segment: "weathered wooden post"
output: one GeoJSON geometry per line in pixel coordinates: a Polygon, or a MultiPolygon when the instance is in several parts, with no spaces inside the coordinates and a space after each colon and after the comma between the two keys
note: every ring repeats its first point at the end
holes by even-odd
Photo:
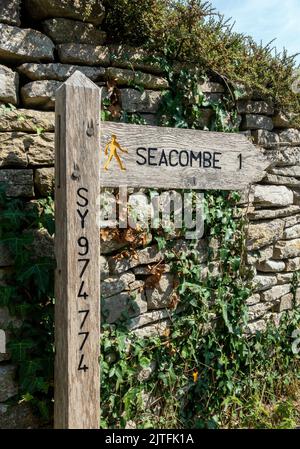
{"type": "Polygon", "coordinates": [[[55,201],[56,226],[55,249],[57,261],[55,295],[55,389],[54,424],[55,428],[72,429],[88,429],[99,428],[100,412],[99,342],[100,336],[100,251],[99,228],[97,224],[98,204],[98,197],[100,193],[100,152],[99,143],[100,109],[100,89],[78,70],[58,89],[56,96],[56,143],[55,166],[56,170],[55,201]]]}

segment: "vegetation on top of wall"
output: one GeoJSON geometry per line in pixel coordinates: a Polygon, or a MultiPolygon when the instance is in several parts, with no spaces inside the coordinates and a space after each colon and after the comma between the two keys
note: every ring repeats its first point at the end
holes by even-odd
{"type": "Polygon", "coordinates": [[[198,0],[177,1],[173,0],[110,0],[105,2],[107,14],[104,25],[112,42],[116,42],[143,46],[157,52],[169,61],[181,61],[186,64],[190,64],[192,68],[196,66],[210,75],[223,79],[228,85],[243,85],[244,92],[253,91],[256,96],[273,99],[278,109],[296,114],[300,114],[300,95],[293,92],[292,85],[295,80],[295,74],[296,64],[294,55],[289,56],[286,51],[277,54],[272,42],[265,46],[256,43],[251,37],[233,31],[231,23],[213,9],[210,2],[198,0]]]}

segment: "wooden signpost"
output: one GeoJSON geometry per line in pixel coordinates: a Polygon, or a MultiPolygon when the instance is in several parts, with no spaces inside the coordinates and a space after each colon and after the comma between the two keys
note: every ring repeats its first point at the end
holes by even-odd
{"type": "MultiPolygon", "coordinates": [[[[102,171],[101,185],[105,187],[115,187],[121,185],[126,185],[132,187],[142,187],[171,189],[232,190],[242,190],[248,185],[261,179],[264,169],[269,165],[262,153],[242,134],[220,133],[203,131],[124,124],[104,122],[101,129],[101,148],[104,150],[110,143],[114,134],[121,149],[114,150],[121,159],[124,170],[120,169],[115,154],[111,159],[106,170],[102,171]],[[125,149],[128,153],[121,151],[125,149]]],[[[105,167],[105,162],[109,158],[110,148],[108,148],[107,155],[101,151],[101,167],[105,167]]]]}
{"type": "Polygon", "coordinates": [[[55,293],[55,410],[55,428],[86,429],[99,428],[100,402],[99,351],[100,319],[99,303],[100,293],[100,264],[99,231],[96,218],[97,204],[100,188],[99,121],[100,90],[80,72],[76,72],[57,92],[56,101],[56,166],[55,204],[56,222],[55,247],[57,265],[55,293]]]}
{"type": "Polygon", "coordinates": [[[268,163],[257,148],[242,135],[121,124],[105,122],[101,124],[101,140],[100,135],[100,90],[80,72],[75,72],[56,92],[56,119],[55,202],[56,224],[55,247],[57,261],[55,295],[55,428],[99,429],[100,410],[99,342],[100,338],[100,238],[97,222],[100,188],[100,172],[102,187],[116,187],[121,186],[175,189],[208,189],[241,190],[248,185],[261,179],[268,163]]]}

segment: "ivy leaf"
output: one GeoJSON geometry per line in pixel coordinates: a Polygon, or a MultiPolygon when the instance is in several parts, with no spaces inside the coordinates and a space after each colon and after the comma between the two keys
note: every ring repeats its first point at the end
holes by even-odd
{"type": "Polygon", "coordinates": [[[19,275],[18,280],[22,282],[32,279],[38,288],[41,293],[46,294],[48,289],[49,281],[50,278],[49,269],[52,265],[48,262],[44,262],[46,263],[36,263],[30,267],[30,268],[19,275]]]}
{"type": "Polygon", "coordinates": [[[145,357],[141,357],[139,360],[139,362],[140,366],[144,369],[148,368],[150,366],[151,360],[149,358],[145,357]]]}
{"type": "Polygon", "coordinates": [[[241,261],[240,257],[235,257],[230,260],[230,264],[233,271],[237,272],[238,271],[240,267],[241,261]]]}
{"type": "Polygon", "coordinates": [[[12,359],[15,361],[21,362],[26,360],[28,351],[30,351],[35,345],[35,343],[31,340],[23,340],[23,341],[16,342],[18,341],[12,341],[8,343],[8,347],[11,352],[12,356],[12,359]]]}

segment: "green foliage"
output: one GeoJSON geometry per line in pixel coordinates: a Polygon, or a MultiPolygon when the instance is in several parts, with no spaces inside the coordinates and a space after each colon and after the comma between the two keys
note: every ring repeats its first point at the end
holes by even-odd
{"type": "Polygon", "coordinates": [[[102,101],[101,116],[101,121],[107,121],[111,120],[111,113],[109,109],[109,108],[111,105],[111,103],[109,99],[105,99],[102,101]]]}
{"type": "Polygon", "coordinates": [[[1,104],[0,107],[0,116],[5,114],[9,112],[15,111],[16,110],[16,106],[15,106],[10,103],[6,104],[1,104]]]}
{"type": "Polygon", "coordinates": [[[171,88],[165,94],[162,100],[160,111],[160,124],[163,126],[194,129],[209,129],[213,131],[231,132],[238,131],[238,125],[237,114],[234,103],[230,97],[226,97],[221,100],[212,100],[202,92],[200,80],[205,79],[205,75],[198,71],[183,69],[178,72],[174,71],[174,68],[165,62],[164,68],[169,80],[171,88]],[[212,116],[209,120],[209,127],[206,126],[205,114],[212,110],[213,112],[212,116]]]}
{"type": "Polygon", "coordinates": [[[123,42],[138,46],[147,42],[152,33],[162,25],[166,6],[168,2],[164,0],[104,0],[104,4],[106,11],[106,17],[103,25],[108,32],[108,39],[112,42],[123,42]]]}
{"type": "Polygon", "coordinates": [[[5,284],[0,286],[0,307],[7,307],[11,315],[22,320],[22,324],[14,322],[9,326],[11,335],[8,346],[13,362],[18,366],[19,394],[23,401],[30,401],[39,411],[40,416],[46,420],[50,419],[53,393],[53,313],[54,261],[48,257],[33,257],[32,247],[36,230],[44,228],[52,235],[54,231],[54,222],[53,205],[51,200],[42,200],[30,205],[16,199],[7,198],[2,187],[0,193],[0,212],[1,218],[0,241],[10,252],[14,261],[14,270],[8,277],[5,284]]]}
{"type": "Polygon", "coordinates": [[[157,54],[170,62],[179,61],[193,68],[197,68],[208,74],[223,80],[229,86],[244,86],[242,90],[252,90],[267,98],[272,98],[279,109],[296,114],[299,123],[300,101],[300,96],[292,92],[292,85],[295,80],[295,75],[296,64],[294,56],[289,56],[286,51],[277,54],[272,42],[265,46],[258,44],[250,37],[233,31],[232,24],[214,10],[209,2],[198,0],[181,1],[177,0],[113,0],[106,2],[107,17],[104,24],[112,42],[118,42],[134,45],[142,45],[150,50],[151,54],[157,54]]]}
{"type": "Polygon", "coordinates": [[[146,122],[144,118],[138,113],[129,113],[123,110],[120,119],[120,121],[124,123],[134,124],[141,125],[146,125],[146,122]]]}

